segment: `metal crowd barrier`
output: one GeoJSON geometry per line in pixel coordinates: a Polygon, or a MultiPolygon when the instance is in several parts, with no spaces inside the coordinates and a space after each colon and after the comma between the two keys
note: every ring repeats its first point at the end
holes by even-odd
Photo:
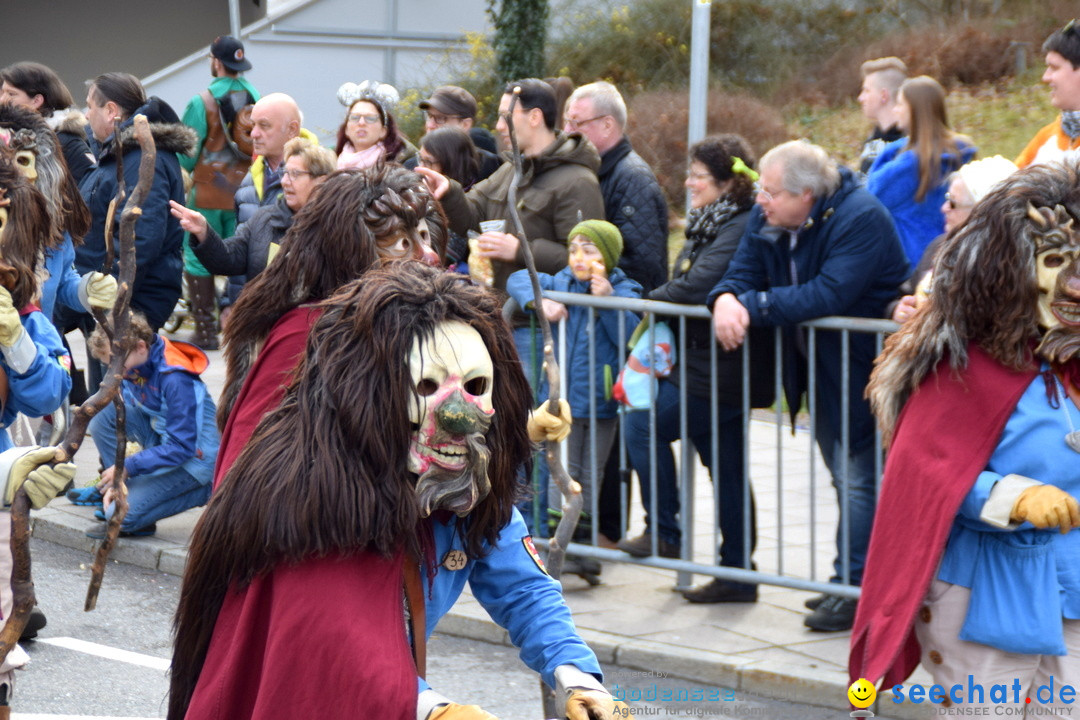
{"type": "MultiPolygon", "coordinates": [[[[758,474],[752,478],[751,423],[761,429],[773,425],[775,473],[771,479],[776,491],[776,549],[755,551],[759,565],[768,551],[776,553],[769,571],[752,569],[751,557],[745,557],[742,568],[718,566],[720,496],[714,486],[711,563],[694,561],[694,516],[702,509],[695,507],[695,466],[698,461],[687,431],[686,321],[691,318],[711,321],[711,314],[705,306],[547,291],[544,296],[570,306],[589,307],[589,378],[590,418],[596,418],[594,329],[598,310],[631,312],[649,320],[650,340],[659,316],[677,325],[676,369],[679,390],[681,451],[677,460],[680,502],[679,522],[682,536],[680,559],[661,558],[657,553],[658,529],[655,402],[646,410],[634,411],[650,413],[650,468],[652,556],[638,559],[621,551],[597,547],[599,484],[592,490],[590,506],[584,509],[593,518],[590,544],[570,543],[568,554],[609,562],[638,564],[675,571],[677,588],[689,587],[695,574],[733,581],[765,584],[850,597],[859,596],[859,588],[850,584],[848,527],[842,532],[843,562],[840,584],[827,582],[832,572],[831,559],[823,570],[818,560],[817,503],[820,493],[835,505],[837,498],[827,469],[825,483],[819,483],[817,461],[820,455],[814,431],[817,400],[814,381],[809,382],[807,405],[809,422],[806,431],[796,431],[795,443],[809,443],[808,513],[809,551],[808,562],[793,562],[786,551],[797,530],[785,528],[784,504],[805,501],[785,480],[794,469],[785,462],[785,448],[790,446],[792,432],[783,401],[782,328],[775,328],[774,406],[767,410],[750,410],[750,347],[742,354],[742,403],[744,430],[744,547],[750,549],[750,484],[764,489],[771,480],[758,474]]],[[[816,376],[815,346],[818,332],[840,332],[843,361],[842,380],[841,474],[846,477],[848,456],[850,335],[854,332],[875,334],[878,353],[885,335],[898,327],[891,320],[827,316],[800,324],[807,331],[808,378],[816,376]]],[[[720,347],[714,342],[711,347],[711,477],[718,477],[717,359],[720,347]]],[[[626,450],[625,413],[620,413],[619,443],[611,450],[618,455],[622,478],[628,477],[630,469],[626,450]]],[[[621,486],[620,519],[625,535],[629,513],[638,509],[630,507],[627,482],[621,486]]],[[[566,356],[565,322],[554,326],[560,359],[566,356]]],[[[880,435],[875,438],[875,477],[880,485],[882,456],[880,435]]],[[[618,346],[621,350],[620,369],[628,354],[624,323],[619,324],[618,346]]],[[[824,537],[831,558],[836,548],[835,523],[824,537]]],[[[847,518],[849,496],[844,491],[839,499],[847,518]]],[[[596,448],[595,425],[591,423],[590,448],[596,448]]],[[[603,467],[592,467],[592,477],[602,477],[603,467]]],[[[564,397],[566,393],[566,362],[562,362],[564,397]]],[[[546,549],[548,540],[537,537],[536,544],[546,549]]],[[[591,453],[594,466],[600,462],[591,453]]]]}

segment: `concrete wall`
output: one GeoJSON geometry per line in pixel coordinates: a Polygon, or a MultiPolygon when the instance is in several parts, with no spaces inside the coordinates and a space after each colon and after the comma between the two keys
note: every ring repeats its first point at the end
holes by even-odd
{"type": "MultiPolygon", "coordinates": [[[[3,38],[0,42],[0,66],[32,59],[52,67],[66,83],[79,104],[85,100],[85,81],[103,72],[122,71],[145,77],[180,58],[208,47],[214,36],[229,33],[229,9],[227,0],[128,0],[124,2],[108,2],[104,0],[44,0],[37,2],[0,0],[0,24],[3,28],[3,38]]],[[[242,24],[249,25],[264,17],[267,8],[255,4],[254,0],[239,0],[242,24]]],[[[202,64],[205,76],[208,61],[202,64]]]]}
{"type": "MultiPolygon", "coordinates": [[[[404,97],[410,88],[424,93],[449,79],[448,59],[459,52],[466,32],[487,31],[485,0],[300,0],[280,6],[264,20],[245,26],[243,37],[247,55],[254,67],[245,75],[263,93],[282,91],[295,97],[305,115],[305,126],[329,145],[345,112],[334,96],[341,83],[373,79],[394,84],[404,97]]],[[[180,112],[189,99],[207,85],[209,79],[204,47],[145,78],[148,92],[160,95],[180,112]]]]}

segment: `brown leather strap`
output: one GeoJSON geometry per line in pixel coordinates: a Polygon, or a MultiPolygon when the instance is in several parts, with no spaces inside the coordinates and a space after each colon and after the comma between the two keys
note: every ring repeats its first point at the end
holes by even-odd
{"type": "Polygon", "coordinates": [[[409,610],[413,644],[413,654],[418,676],[422,678],[426,677],[426,612],[422,578],[420,570],[420,559],[411,552],[406,557],[404,577],[404,589],[409,610]]]}
{"type": "Polygon", "coordinates": [[[203,147],[213,152],[223,150],[225,143],[224,129],[221,122],[220,113],[217,101],[209,90],[203,90],[200,95],[204,105],[207,124],[207,133],[203,147]]]}

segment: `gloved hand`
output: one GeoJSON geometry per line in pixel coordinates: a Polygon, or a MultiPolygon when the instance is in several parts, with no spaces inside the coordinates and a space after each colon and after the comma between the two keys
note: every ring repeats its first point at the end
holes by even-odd
{"type": "Polygon", "coordinates": [[[451,703],[435,708],[428,716],[428,720],[498,720],[497,717],[485,711],[477,705],[460,705],[455,703],[451,703]]]}
{"type": "Polygon", "coordinates": [[[113,276],[98,272],[92,272],[86,286],[87,298],[92,308],[110,309],[116,304],[118,283],[113,276]]]}
{"type": "Polygon", "coordinates": [[[6,288],[0,286],[0,344],[11,348],[16,344],[24,331],[21,322],[18,311],[14,306],[12,296],[6,288]]]}
{"type": "Polygon", "coordinates": [[[544,401],[541,405],[530,413],[527,427],[529,438],[535,442],[551,441],[560,442],[570,434],[572,423],[570,406],[565,399],[559,399],[559,416],[551,414],[548,410],[548,402],[544,401]]]}
{"type": "Polygon", "coordinates": [[[1080,505],[1074,497],[1054,485],[1043,484],[1030,487],[1023,491],[1016,500],[1010,514],[1010,520],[1015,523],[1027,521],[1038,528],[1047,528],[1058,527],[1063,534],[1080,525],[1080,505]]]}
{"type": "Polygon", "coordinates": [[[634,719],[629,707],[621,701],[616,701],[609,693],[587,689],[572,689],[569,694],[566,705],[565,715],[568,720],[623,720],[627,718],[634,719]]]}
{"type": "Polygon", "coordinates": [[[77,467],[72,463],[60,463],[50,467],[49,463],[55,457],[56,447],[38,447],[34,446],[13,462],[9,472],[5,496],[5,505],[10,506],[16,493],[20,486],[25,486],[31,505],[35,510],[45,506],[73,481],[77,467]]]}

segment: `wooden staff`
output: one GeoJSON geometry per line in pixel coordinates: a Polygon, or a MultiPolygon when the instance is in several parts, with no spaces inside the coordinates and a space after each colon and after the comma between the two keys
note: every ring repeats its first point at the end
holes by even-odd
{"type": "MultiPolygon", "coordinates": [[[[134,118],[135,133],[143,153],[137,187],[125,206],[121,223],[121,250],[118,298],[113,313],[113,350],[108,373],[95,393],[75,411],[64,440],[56,449],[54,462],[69,462],[83,443],[89,420],[116,397],[119,392],[125,357],[117,346],[115,338],[124,336],[129,328],[128,312],[135,273],[134,226],[141,212],[141,203],[148,193],[153,180],[156,151],[146,118],[140,115],[134,118]]],[[[18,489],[11,508],[13,569],[12,580],[13,610],[0,633],[0,663],[20,638],[36,600],[32,578],[29,545],[30,528],[29,519],[30,502],[24,487],[18,489]]],[[[99,550],[95,563],[95,574],[91,582],[91,591],[95,599],[101,580],[98,565],[103,570],[108,551],[111,547],[107,540],[99,550]]],[[[110,532],[115,543],[115,531],[110,525],[110,532]]],[[[117,150],[118,163],[123,155],[117,150]]],[[[120,452],[127,443],[120,443],[120,452]]]]}
{"type": "MultiPolygon", "coordinates": [[[[127,353],[121,345],[130,330],[130,304],[136,270],[135,226],[142,213],[142,204],[151,189],[155,172],[156,150],[146,117],[138,115],[134,119],[134,130],[142,153],[136,187],[125,202],[120,222],[120,246],[118,292],[112,315],[111,355],[108,375],[102,384],[108,383],[113,387],[112,400],[116,409],[116,425],[117,441],[113,479],[114,511],[108,522],[106,536],[97,550],[84,606],[86,612],[95,608],[108,557],[117,540],[122,522],[128,510],[125,465],[126,449],[125,410],[120,390],[127,353]]],[[[83,424],[83,433],[88,422],[88,417],[83,424]]]]}
{"type": "MultiPolygon", "coordinates": [[[[561,386],[550,324],[542,309],[542,292],[533,256],[517,207],[517,188],[523,177],[523,168],[513,121],[513,112],[519,100],[521,87],[515,86],[505,119],[511,144],[514,172],[507,196],[509,212],[521,245],[523,255],[533,289],[534,309],[542,331],[544,364],[549,386],[548,412],[560,416],[559,401],[561,386]]],[[[563,513],[557,526],[554,537],[550,538],[546,566],[549,575],[556,580],[560,578],[567,546],[571,540],[582,510],[583,502],[580,485],[569,477],[559,458],[557,442],[545,441],[545,447],[549,470],[564,498],[563,513]]],[[[555,717],[557,712],[554,691],[541,681],[541,691],[545,718],[555,717]]]]}

